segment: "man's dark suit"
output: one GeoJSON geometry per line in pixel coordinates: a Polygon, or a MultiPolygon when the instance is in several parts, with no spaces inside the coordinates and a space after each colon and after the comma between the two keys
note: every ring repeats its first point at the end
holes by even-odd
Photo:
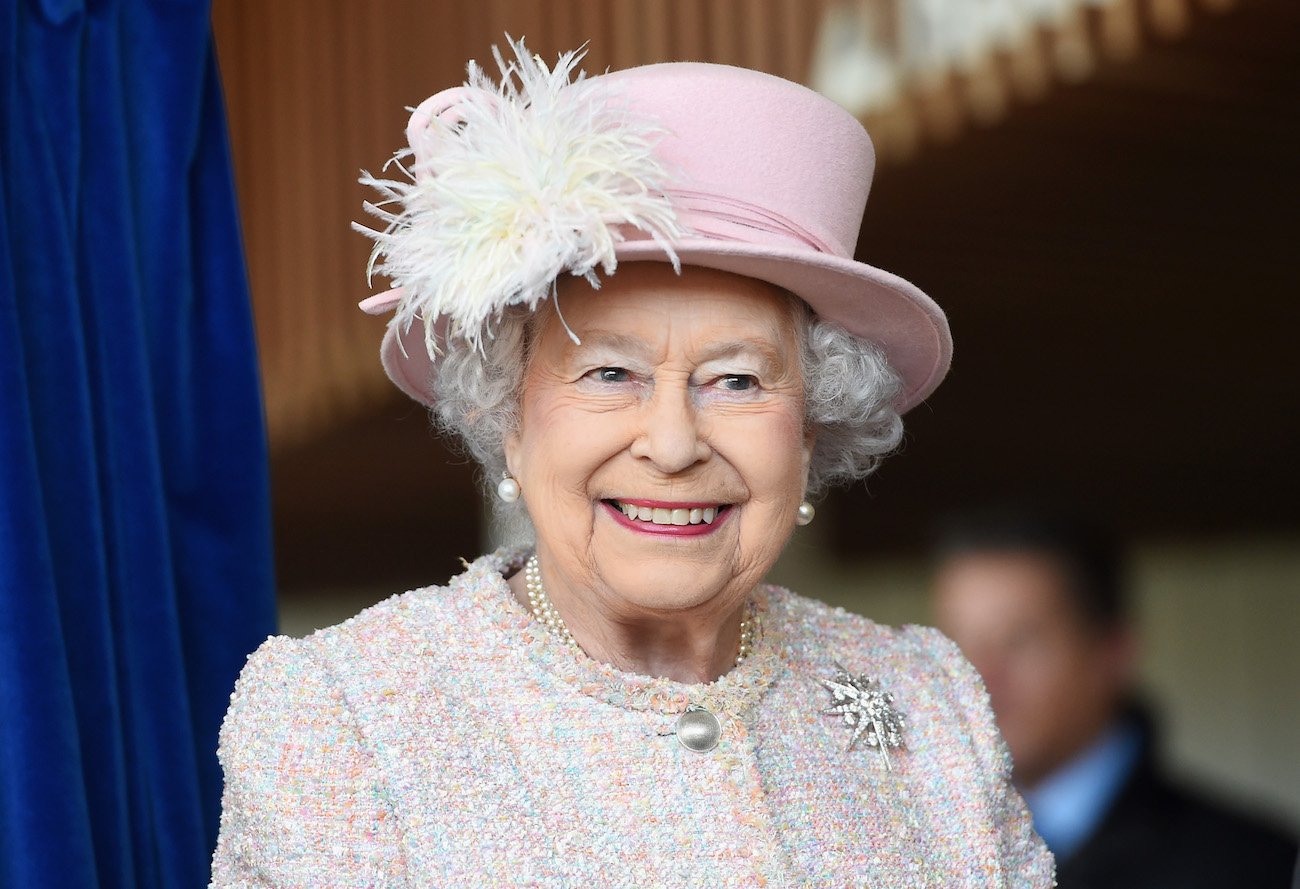
{"type": "Polygon", "coordinates": [[[1297,858],[1297,842],[1279,830],[1239,814],[1169,781],[1161,774],[1151,752],[1150,734],[1146,733],[1140,761],[1093,835],[1069,858],[1058,863],[1058,889],[1290,889],[1297,858]]]}

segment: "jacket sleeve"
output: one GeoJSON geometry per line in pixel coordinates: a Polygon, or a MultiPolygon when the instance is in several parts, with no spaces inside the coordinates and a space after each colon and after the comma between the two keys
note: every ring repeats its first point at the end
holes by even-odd
{"type": "Polygon", "coordinates": [[[1011,782],[1011,757],[996,725],[986,689],[980,676],[954,643],[936,629],[910,628],[923,636],[922,644],[938,661],[951,682],[953,698],[962,710],[969,732],[969,740],[984,777],[984,796],[997,851],[997,867],[1002,877],[996,885],[1010,889],[1045,889],[1056,885],[1054,857],[1032,827],[1032,819],[1022,798],[1011,782]]]}
{"type": "Polygon", "coordinates": [[[212,866],[211,889],[314,887],[405,886],[400,832],[374,761],[364,746],[357,722],[320,659],[312,654],[312,641],[272,636],[250,657],[238,682],[220,733],[219,755],[225,778],[219,839],[212,866]]]}

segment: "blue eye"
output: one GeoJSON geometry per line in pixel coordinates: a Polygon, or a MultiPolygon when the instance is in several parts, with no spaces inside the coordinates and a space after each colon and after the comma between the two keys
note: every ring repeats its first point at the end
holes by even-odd
{"type": "Polygon", "coordinates": [[[616,383],[627,382],[630,378],[630,374],[626,369],[619,367],[604,367],[599,368],[592,372],[593,376],[601,382],[612,383],[616,383]]]}
{"type": "Polygon", "coordinates": [[[752,375],[734,374],[730,374],[719,377],[718,386],[723,389],[730,391],[746,391],[754,388],[757,384],[757,380],[752,375]]]}

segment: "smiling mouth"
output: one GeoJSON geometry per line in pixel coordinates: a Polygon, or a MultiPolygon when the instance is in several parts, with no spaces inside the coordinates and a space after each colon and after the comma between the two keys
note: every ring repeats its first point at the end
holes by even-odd
{"type": "Polygon", "coordinates": [[[677,503],[667,503],[655,501],[637,501],[609,499],[602,501],[631,522],[646,525],[683,527],[715,524],[731,508],[731,504],[677,503]]]}

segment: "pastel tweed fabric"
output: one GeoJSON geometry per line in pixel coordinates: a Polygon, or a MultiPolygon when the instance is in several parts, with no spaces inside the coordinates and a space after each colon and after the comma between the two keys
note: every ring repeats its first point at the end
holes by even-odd
{"type": "Polygon", "coordinates": [[[503,552],[477,561],[448,585],[397,595],[344,623],[302,640],[272,637],[250,658],[237,687],[222,733],[220,756],[227,776],[220,839],[213,863],[213,887],[446,886],[698,886],[1045,887],[1053,885],[1053,863],[1007,779],[1009,763],[978,678],[953,645],[935,631],[912,627],[897,631],[770,586],[757,594],[763,630],[751,658],[709,686],[625,674],[575,653],[537,624],[511,594],[501,575],[519,556],[503,552]],[[822,712],[831,699],[817,679],[834,677],[836,664],[877,678],[906,717],[905,749],[893,751],[888,771],[879,753],[862,743],[850,753],[844,720],[822,712]],[[722,741],[707,754],[689,751],[671,734],[677,716],[694,702],[722,717],[722,741]]]}

